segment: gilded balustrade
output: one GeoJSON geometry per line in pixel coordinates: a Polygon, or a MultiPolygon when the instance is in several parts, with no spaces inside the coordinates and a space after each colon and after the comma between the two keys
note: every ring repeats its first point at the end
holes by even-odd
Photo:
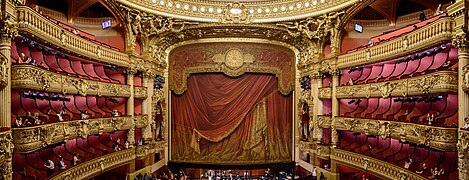
{"type": "Polygon", "coordinates": [[[444,17],[426,26],[420,28],[414,31],[384,43],[351,53],[340,55],[337,60],[337,68],[341,69],[365,64],[369,64],[396,58],[432,47],[436,45],[451,41],[454,29],[454,20],[450,17],[444,17]]]}
{"type": "Polygon", "coordinates": [[[87,179],[96,175],[126,164],[134,160],[136,156],[135,148],[131,148],[119,151],[95,158],[79,164],[63,171],[59,174],[49,179],[52,180],[62,180],[83,179],[87,179]]]}
{"type": "Polygon", "coordinates": [[[29,7],[25,6],[17,6],[17,12],[18,32],[29,34],[36,37],[45,42],[52,44],[54,48],[60,48],[67,52],[74,53],[77,55],[83,56],[86,58],[102,62],[116,65],[124,67],[129,67],[130,58],[128,54],[104,47],[72,33],[53,22],[29,7]]]}
{"type": "MultiPolygon", "coordinates": [[[[397,80],[375,83],[357,85],[349,86],[337,86],[337,98],[363,98],[378,97],[387,98],[393,96],[407,96],[422,95],[432,93],[440,93],[444,92],[453,93],[457,93],[458,83],[457,72],[453,71],[440,71],[438,72],[421,76],[397,80]]],[[[332,88],[320,88],[320,98],[325,99],[329,98],[331,96],[325,93],[321,94],[321,92],[331,92],[328,90],[332,88]]]]}
{"type": "Polygon", "coordinates": [[[370,157],[356,153],[351,152],[339,149],[332,149],[331,159],[332,159],[341,163],[346,164],[352,167],[358,168],[371,173],[385,179],[389,179],[412,180],[425,180],[428,179],[404,168],[370,157]]]}
{"type": "MultiPolygon", "coordinates": [[[[59,74],[52,72],[30,65],[14,65],[12,68],[12,76],[11,78],[12,88],[21,88],[38,90],[66,94],[78,94],[83,96],[90,95],[124,97],[130,97],[130,85],[116,84],[82,79],[59,74]]],[[[142,94],[139,87],[139,94],[142,94]]]]}
{"type": "Polygon", "coordinates": [[[335,117],[335,121],[334,125],[335,129],[340,130],[350,131],[380,136],[382,138],[389,138],[398,139],[404,142],[406,141],[419,144],[443,151],[455,151],[458,140],[458,133],[457,128],[448,128],[408,123],[393,121],[389,121],[370,119],[355,118],[335,117]]]}
{"type": "MultiPolygon", "coordinates": [[[[67,121],[30,127],[18,128],[13,128],[13,142],[15,147],[14,150],[15,153],[27,153],[35,151],[52,144],[61,142],[80,137],[85,138],[89,135],[106,133],[107,132],[114,132],[118,130],[129,130],[133,125],[131,116],[121,116],[119,117],[100,118],[85,120],[67,121]]],[[[137,118],[140,116],[136,116],[133,118],[137,118]]]]}

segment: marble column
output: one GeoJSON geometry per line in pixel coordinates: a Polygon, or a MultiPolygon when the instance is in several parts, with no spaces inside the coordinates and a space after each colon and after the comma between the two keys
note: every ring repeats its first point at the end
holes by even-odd
{"type": "Polygon", "coordinates": [[[143,86],[147,88],[147,98],[143,100],[142,105],[142,114],[147,116],[147,126],[143,127],[142,132],[142,136],[144,143],[148,143],[152,141],[151,125],[153,120],[152,117],[152,99],[154,86],[154,82],[155,74],[150,72],[147,72],[143,73],[143,86]]]}
{"type": "Polygon", "coordinates": [[[331,140],[332,148],[336,148],[339,142],[339,139],[337,131],[334,126],[336,117],[339,116],[339,103],[337,97],[337,86],[339,86],[339,80],[340,70],[336,69],[335,70],[331,70],[332,80],[332,113],[331,132],[331,140]]]}
{"type": "MultiPolygon", "coordinates": [[[[130,85],[130,92],[131,94],[127,101],[126,108],[126,115],[131,116],[133,120],[134,118],[134,76],[136,73],[136,69],[131,68],[127,68],[125,72],[127,76],[127,85],[130,85]]],[[[133,147],[135,143],[135,130],[134,132],[135,127],[135,123],[132,119],[132,124],[133,124],[132,128],[128,130],[127,135],[127,142],[129,143],[129,147],[133,147]]]]}

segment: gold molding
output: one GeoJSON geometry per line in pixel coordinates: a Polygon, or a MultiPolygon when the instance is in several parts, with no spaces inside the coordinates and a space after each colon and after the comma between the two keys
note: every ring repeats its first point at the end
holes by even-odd
{"type": "Polygon", "coordinates": [[[145,127],[149,124],[148,119],[148,115],[141,115],[139,116],[134,116],[135,127],[137,128],[141,128],[145,127]]]}
{"type": "Polygon", "coordinates": [[[12,172],[13,174],[12,167],[12,155],[14,146],[12,142],[12,136],[11,131],[3,131],[5,132],[0,132],[0,177],[3,179],[12,179],[12,172]]]}
{"type": "Polygon", "coordinates": [[[407,141],[419,144],[443,151],[455,151],[458,138],[457,128],[448,128],[408,123],[393,121],[388,121],[372,119],[353,118],[335,117],[334,123],[333,125],[336,130],[343,130],[375,135],[379,136],[382,138],[388,138],[398,139],[404,142],[407,141]]]}
{"type": "Polygon", "coordinates": [[[316,149],[315,147],[314,152],[320,159],[324,159],[328,160],[330,159],[331,151],[331,146],[326,145],[316,144],[316,149]]]}
{"type": "Polygon", "coordinates": [[[457,146],[458,150],[458,160],[459,178],[462,179],[468,179],[469,177],[469,130],[461,130],[463,129],[459,130],[459,137],[457,146]]]}
{"type": "Polygon", "coordinates": [[[285,21],[305,18],[308,17],[316,16],[348,7],[361,2],[358,0],[345,0],[323,1],[307,2],[299,0],[256,1],[252,2],[236,2],[244,7],[244,11],[240,8],[240,12],[232,13],[231,12],[235,3],[231,2],[199,0],[199,1],[180,0],[168,1],[157,1],[153,4],[151,0],[112,0],[119,3],[124,4],[130,7],[151,13],[170,17],[193,21],[208,22],[212,22],[225,23],[224,18],[232,16],[229,15],[247,16],[249,21],[232,21],[232,22],[255,23],[263,23],[285,21]]]}
{"type": "Polygon", "coordinates": [[[332,118],[331,116],[323,115],[318,115],[318,124],[319,128],[331,128],[332,118]]]}
{"type": "Polygon", "coordinates": [[[147,91],[147,87],[139,86],[134,86],[134,98],[141,99],[146,99],[148,94],[147,91]]]}
{"type": "Polygon", "coordinates": [[[384,161],[367,156],[339,149],[332,149],[331,159],[332,159],[341,163],[346,164],[364,171],[373,173],[373,174],[385,179],[413,180],[428,180],[426,178],[406,169],[384,161]]]}
{"type": "Polygon", "coordinates": [[[17,6],[18,17],[17,15],[18,31],[37,37],[36,40],[42,40],[53,45],[53,48],[61,49],[69,53],[74,53],[75,55],[82,56],[88,59],[116,65],[124,67],[129,67],[130,60],[128,54],[107,48],[103,48],[99,45],[63,29],[63,28],[56,24],[37,12],[26,6],[17,6]]]}
{"type": "Polygon", "coordinates": [[[357,65],[370,64],[387,60],[394,58],[401,57],[407,54],[426,49],[439,44],[451,41],[454,30],[454,20],[450,17],[444,17],[428,25],[420,28],[407,34],[384,43],[351,53],[340,55],[337,60],[337,67],[340,69],[357,66],[357,65]]]}
{"type": "MultiPolygon", "coordinates": [[[[89,135],[100,134],[107,132],[114,132],[118,130],[126,130],[133,127],[132,116],[120,116],[122,117],[99,118],[87,120],[79,120],[62,122],[22,128],[12,128],[13,134],[13,142],[15,146],[14,151],[16,153],[27,153],[35,151],[49,145],[76,138],[85,138],[89,135]]],[[[134,118],[138,118],[140,116],[134,116],[134,118]]]]}
{"type": "MultiPolygon", "coordinates": [[[[458,83],[457,72],[453,71],[441,71],[421,76],[397,80],[375,83],[347,86],[337,86],[337,98],[362,98],[379,97],[384,98],[400,96],[411,96],[445,92],[446,93],[456,93],[458,90],[458,83]]],[[[331,88],[321,88],[320,91],[319,98],[326,99],[332,96],[324,93],[329,92],[331,88]]]]}
{"type": "Polygon", "coordinates": [[[150,151],[154,149],[150,149],[150,144],[143,144],[145,145],[137,146],[136,145],[135,151],[136,157],[139,158],[144,158],[148,156],[148,155],[152,152],[150,151]]]}
{"type": "Polygon", "coordinates": [[[62,180],[83,179],[87,179],[93,176],[107,171],[122,165],[129,163],[134,160],[136,156],[134,147],[127,149],[115,152],[89,160],[67,169],[63,171],[59,174],[49,179],[52,180],[62,180]]]}
{"type": "Polygon", "coordinates": [[[319,88],[319,93],[318,95],[320,99],[331,99],[332,97],[332,88],[319,88]]]}
{"type": "MultiPolygon", "coordinates": [[[[247,72],[266,73],[275,74],[278,78],[278,90],[285,95],[290,93],[294,88],[294,82],[283,78],[286,77],[290,79],[295,77],[288,73],[294,73],[293,65],[291,66],[286,66],[290,71],[285,70],[277,66],[271,66],[266,62],[255,60],[249,53],[235,49],[229,49],[225,52],[221,53],[221,55],[217,54],[213,56],[211,61],[204,62],[203,64],[197,65],[190,67],[184,67],[181,75],[174,76],[170,76],[169,84],[170,90],[178,94],[184,93],[187,88],[187,77],[194,73],[222,72],[226,75],[233,77],[239,76],[247,72]],[[240,61],[237,67],[230,67],[226,62],[231,60],[226,58],[228,53],[233,50],[236,50],[240,52],[240,61]],[[222,58],[216,58],[218,56],[222,58]],[[257,63],[251,63],[255,61],[257,63]]],[[[281,42],[266,39],[248,38],[208,38],[195,41],[186,41],[170,46],[167,50],[168,53],[173,51],[178,47],[183,47],[183,45],[187,45],[204,43],[211,43],[234,42],[239,43],[266,44],[279,45],[289,50],[289,53],[296,54],[296,52],[292,50],[293,47],[281,42]]],[[[173,64],[169,69],[172,71],[173,64]]],[[[290,63],[294,65],[294,62],[290,63]]]]}
{"type": "Polygon", "coordinates": [[[14,65],[12,68],[12,76],[11,78],[12,88],[21,88],[38,90],[42,90],[50,92],[60,93],[67,94],[76,94],[84,96],[89,95],[107,96],[124,97],[130,97],[130,85],[108,83],[104,82],[88,80],[68,76],[55,73],[30,65],[14,65]]]}
{"type": "Polygon", "coordinates": [[[196,44],[207,43],[228,42],[247,43],[251,43],[268,44],[280,46],[287,48],[291,50],[295,53],[295,55],[299,54],[299,50],[294,46],[284,42],[275,40],[256,38],[252,38],[232,37],[225,37],[223,38],[208,38],[189,40],[180,42],[173,44],[166,49],[166,52],[169,53],[176,48],[187,45],[196,44]]]}

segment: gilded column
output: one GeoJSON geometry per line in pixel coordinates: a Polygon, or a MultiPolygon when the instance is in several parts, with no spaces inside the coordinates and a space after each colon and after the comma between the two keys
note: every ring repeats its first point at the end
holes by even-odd
{"type": "Polygon", "coordinates": [[[147,88],[147,98],[143,100],[142,105],[142,114],[146,115],[147,117],[147,126],[145,126],[142,130],[142,134],[143,140],[147,143],[151,141],[152,141],[151,125],[153,120],[152,117],[152,101],[154,81],[155,76],[153,72],[148,71],[143,73],[143,86],[147,88]]]}
{"type": "Polygon", "coordinates": [[[322,86],[322,73],[317,71],[313,72],[310,76],[312,81],[311,91],[312,101],[312,112],[310,109],[310,118],[312,122],[313,120],[313,128],[312,126],[313,132],[313,138],[312,138],[314,143],[318,144],[322,142],[322,131],[320,127],[319,126],[319,115],[322,115],[322,104],[320,99],[319,98],[319,90],[322,86]]]}
{"type": "MultiPolygon", "coordinates": [[[[128,99],[126,106],[126,115],[131,116],[133,120],[134,116],[134,75],[136,74],[137,70],[134,68],[127,68],[125,72],[127,75],[127,84],[130,85],[130,92],[131,94],[129,98],[128,99]]],[[[133,147],[135,143],[135,130],[134,132],[135,125],[135,121],[132,121],[133,126],[132,127],[132,128],[128,130],[127,135],[127,141],[130,145],[128,146],[133,147]]]]}
{"type": "MultiPolygon", "coordinates": [[[[9,1],[5,0],[1,1],[0,20],[0,68],[0,127],[11,128],[11,64],[10,60],[11,52],[11,40],[19,34],[17,32],[15,3],[21,3],[21,1],[9,1]]],[[[3,157],[0,161],[0,177],[7,180],[12,179],[12,156],[13,148],[11,131],[0,132],[0,156],[3,157]]]]}
{"type": "Polygon", "coordinates": [[[337,147],[339,140],[338,134],[337,131],[334,126],[335,122],[335,116],[336,118],[339,114],[339,105],[337,97],[337,86],[339,86],[339,80],[340,70],[336,69],[332,69],[334,70],[331,70],[332,80],[332,113],[331,132],[331,140],[332,148],[333,148],[337,147]]]}
{"type": "MultiPolygon", "coordinates": [[[[465,123],[464,119],[468,118],[469,102],[469,98],[468,94],[464,91],[464,87],[467,87],[469,84],[469,71],[468,67],[469,61],[468,30],[468,24],[467,22],[469,18],[467,10],[469,7],[469,2],[466,0],[458,0],[447,8],[449,15],[453,17],[455,23],[454,24],[453,45],[458,48],[458,119],[458,126],[459,128],[463,127],[465,123]]],[[[458,142],[457,146],[458,150],[458,161],[459,179],[469,179],[469,155],[468,151],[469,137],[467,131],[459,130],[458,142]]]]}

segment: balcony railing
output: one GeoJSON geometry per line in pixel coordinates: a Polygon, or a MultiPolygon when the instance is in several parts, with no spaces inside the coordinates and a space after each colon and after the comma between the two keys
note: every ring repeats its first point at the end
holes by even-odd
{"type": "MultiPolygon", "coordinates": [[[[380,97],[385,98],[393,96],[411,96],[435,93],[456,93],[457,91],[458,83],[457,72],[451,71],[441,71],[434,73],[416,77],[398,80],[376,83],[348,86],[337,86],[337,98],[361,98],[380,97]]],[[[331,90],[331,88],[320,88],[319,98],[324,99],[330,98],[332,94],[328,94],[331,90]]]]}
{"type": "MultiPolygon", "coordinates": [[[[90,95],[124,97],[130,97],[130,86],[126,85],[109,83],[82,79],[54,73],[31,65],[14,65],[12,68],[12,75],[11,79],[12,83],[12,88],[20,88],[38,90],[58,93],[71,94],[78,94],[83,96],[90,95]]],[[[143,96],[140,88],[138,88],[138,97],[143,96]]]]}
{"type": "Polygon", "coordinates": [[[68,52],[75,53],[84,57],[98,61],[112,64],[124,67],[129,67],[129,55],[125,53],[110,49],[104,47],[72,33],[53,22],[48,19],[29,7],[25,6],[18,6],[17,9],[18,30],[23,33],[30,34],[56,46],[68,52]]]}
{"type": "Polygon", "coordinates": [[[27,153],[32,152],[46,146],[57,143],[80,137],[86,137],[89,135],[106,133],[107,132],[114,132],[120,130],[129,130],[133,125],[133,121],[139,121],[143,116],[135,116],[133,120],[131,116],[120,116],[122,117],[100,118],[85,120],[69,121],[50,124],[46,124],[38,126],[21,128],[13,128],[13,142],[15,146],[14,151],[16,153],[27,153]]]}
{"type": "Polygon", "coordinates": [[[432,148],[443,151],[455,151],[458,138],[458,133],[457,128],[447,128],[432,126],[421,125],[417,124],[392,121],[386,121],[371,119],[352,118],[336,117],[333,126],[338,130],[343,130],[375,135],[377,135],[383,138],[388,138],[398,139],[402,141],[407,141],[431,147],[432,148]]]}
{"type": "Polygon", "coordinates": [[[361,65],[374,63],[404,56],[413,52],[425,49],[442,43],[451,41],[454,29],[454,23],[452,17],[445,17],[410,33],[381,44],[364,49],[351,53],[338,56],[337,65],[339,69],[361,65]]]}
{"type": "Polygon", "coordinates": [[[115,152],[99,157],[93,159],[77,165],[70,168],[51,178],[51,180],[76,179],[87,179],[97,174],[102,173],[130,162],[134,160],[136,156],[136,151],[134,147],[127,149],[115,152]]]}
{"type": "Polygon", "coordinates": [[[396,179],[417,180],[426,180],[426,178],[408,170],[398,166],[370,157],[355,153],[338,149],[333,149],[332,151],[331,158],[337,161],[348,165],[371,173],[385,179],[396,179]]]}

